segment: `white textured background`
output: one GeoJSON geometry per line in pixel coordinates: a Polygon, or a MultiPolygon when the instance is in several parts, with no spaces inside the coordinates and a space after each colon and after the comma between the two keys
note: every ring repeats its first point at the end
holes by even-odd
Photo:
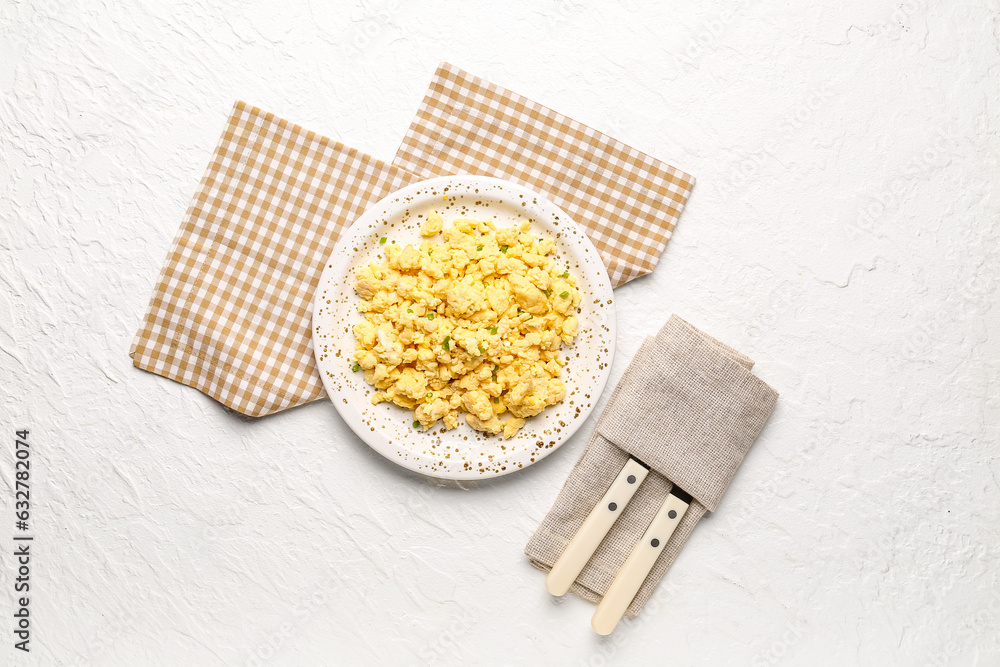
{"type": "Polygon", "coordinates": [[[1000,462],[998,458],[998,180],[1000,176],[1000,6],[996,1],[654,2],[521,2],[476,9],[468,3],[340,2],[0,2],[0,377],[2,464],[0,663],[51,665],[574,664],[1000,664],[1000,462]],[[778,408],[716,514],[703,521],[643,617],[602,640],[588,628],[593,607],[577,599],[551,600],[521,552],[587,440],[593,422],[550,458],[523,472],[467,490],[436,487],[380,459],[346,429],[331,406],[319,403],[247,424],[196,391],[132,368],[127,353],[163,258],[236,98],[390,160],[440,60],[453,62],[628,142],[697,176],[693,197],[657,272],[618,290],[620,337],[613,384],[641,342],[675,312],[758,360],[757,373],[782,393],[778,408]],[[33,650],[28,659],[12,650],[11,462],[14,427],[30,427],[34,453],[33,650]]]}

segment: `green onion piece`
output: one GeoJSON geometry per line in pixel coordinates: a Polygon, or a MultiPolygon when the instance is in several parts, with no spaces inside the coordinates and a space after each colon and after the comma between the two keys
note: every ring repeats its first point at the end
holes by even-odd
{"type": "Polygon", "coordinates": [[[477,247],[477,251],[482,251],[484,247],[483,245],[478,245],[477,247]]]}
{"type": "Polygon", "coordinates": [[[564,299],[568,298],[569,296],[569,292],[567,291],[563,291],[559,296],[564,299]]]}
{"type": "Polygon", "coordinates": [[[491,327],[490,326],[489,330],[492,335],[496,335],[497,333],[498,328],[495,326],[491,327]]]}
{"type": "Polygon", "coordinates": [[[497,397],[495,397],[492,399],[494,404],[498,404],[499,402],[499,398],[497,397]]]}
{"type": "Polygon", "coordinates": [[[384,236],[380,238],[380,244],[384,244],[387,242],[387,238],[388,237],[384,236]]]}
{"type": "Polygon", "coordinates": [[[552,291],[551,289],[547,289],[543,291],[546,297],[551,297],[552,291]]]}
{"type": "Polygon", "coordinates": [[[506,254],[508,247],[507,245],[502,245],[500,248],[500,252],[506,254]]]}
{"type": "Polygon", "coordinates": [[[359,369],[360,371],[360,365],[356,363],[356,364],[353,365],[352,370],[352,371],[357,372],[359,369]]]}
{"type": "Polygon", "coordinates": [[[484,354],[486,352],[485,348],[481,345],[479,345],[478,348],[478,350],[480,354],[484,354]]]}
{"type": "Polygon", "coordinates": [[[494,373],[495,375],[499,368],[499,366],[498,365],[495,365],[492,370],[493,375],[494,373]]]}
{"type": "Polygon", "coordinates": [[[419,428],[420,426],[420,422],[416,420],[412,423],[413,428],[419,428]]]}
{"type": "Polygon", "coordinates": [[[567,271],[563,273],[561,277],[564,278],[568,278],[570,275],[568,271],[567,271]]]}
{"type": "Polygon", "coordinates": [[[443,342],[443,347],[446,351],[450,351],[450,337],[445,337],[444,341],[443,342]]]}
{"type": "Polygon", "coordinates": [[[429,398],[433,397],[433,392],[428,392],[426,395],[427,398],[429,398]]]}
{"type": "Polygon", "coordinates": [[[411,309],[407,309],[407,313],[413,314],[411,313],[415,312],[411,309]]]}
{"type": "Polygon", "coordinates": [[[434,320],[435,318],[435,313],[433,312],[429,312],[428,314],[427,312],[426,318],[429,320],[434,320]]]}

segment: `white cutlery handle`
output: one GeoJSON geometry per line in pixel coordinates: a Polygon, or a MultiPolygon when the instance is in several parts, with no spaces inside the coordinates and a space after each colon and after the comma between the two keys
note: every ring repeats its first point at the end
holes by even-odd
{"type": "Polygon", "coordinates": [[[642,538],[638,542],[609,587],[592,618],[592,627],[598,634],[607,635],[613,631],[649,573],[652,567],[690,505],[671,493],[667,498],[653,519],[642,538]]]}
{"type": "Polygon", "coordinates": [[[599,503],[593,509],[551,569],[546,578],[546,588],[549,593],[556,596],[564,595],[582,570],[647,475],[648,469],[631,458],[623,468],[599,503]]]}

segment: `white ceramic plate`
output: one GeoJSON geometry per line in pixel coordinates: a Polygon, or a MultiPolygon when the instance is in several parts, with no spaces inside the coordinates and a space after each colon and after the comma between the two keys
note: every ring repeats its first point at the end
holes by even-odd
{"type": "Polygon", "coordinates": [[[371,206],[341,237],[323,270],[313,305],[313,341],[319,372],[333,404],[352,430],[378,453],[404,467],[429,476],[456,480],[483,479],[513,472],[539,461],[566,441],[584,422],[604,389],[615,352],[616,320],[612,289],[606,269],[592,243],[566,213],[539,194],[515,184],[488,177],[456,176],[431,179],[404,188],[371,206]],[[352,372],[356,343],[351,327],[363,319],[357,308],[360,299],[352,289],[357,269],[372,261],[383,261],[381,236],[401,245],[420,243],[419,225],[430,210],[440,211],[447,227],[455,217],[491,218],[499,228],[529,220],[533,233],[556,238],[556,260],[574,275],[581,293],[579,334],[572,345],[562,347],[561,355],[567,362],[562,375],[567,387],[567,398],[532,418],[511,440],[483,435],[466,425],[463,412],[458,428],[446,432],[440,422],[425,433],[412,428],[413,413],[390,403],[370,404],[375,389],[366,383],[361,372],[352,372]]]}

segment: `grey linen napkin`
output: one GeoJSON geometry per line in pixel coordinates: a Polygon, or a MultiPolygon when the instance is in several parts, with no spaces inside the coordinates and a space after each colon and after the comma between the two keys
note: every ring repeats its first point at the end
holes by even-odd
{"type": "Polygon", "coordinates": [[[651,467],[651,471],[571,588],[572,593],[598,603],[675,483],[693,497],[692,503],[626,612],[626,616],[636,617],[706,512],[715,510],[743,459],[774,409],[778,393],[751,373],[753,361],[673,315],[655,337],[646,339],[614,390],[581,459],[575,465],[554,504],[524,550],[532,565],[543,571],[549,570],[631,456],[651,467]]]}

